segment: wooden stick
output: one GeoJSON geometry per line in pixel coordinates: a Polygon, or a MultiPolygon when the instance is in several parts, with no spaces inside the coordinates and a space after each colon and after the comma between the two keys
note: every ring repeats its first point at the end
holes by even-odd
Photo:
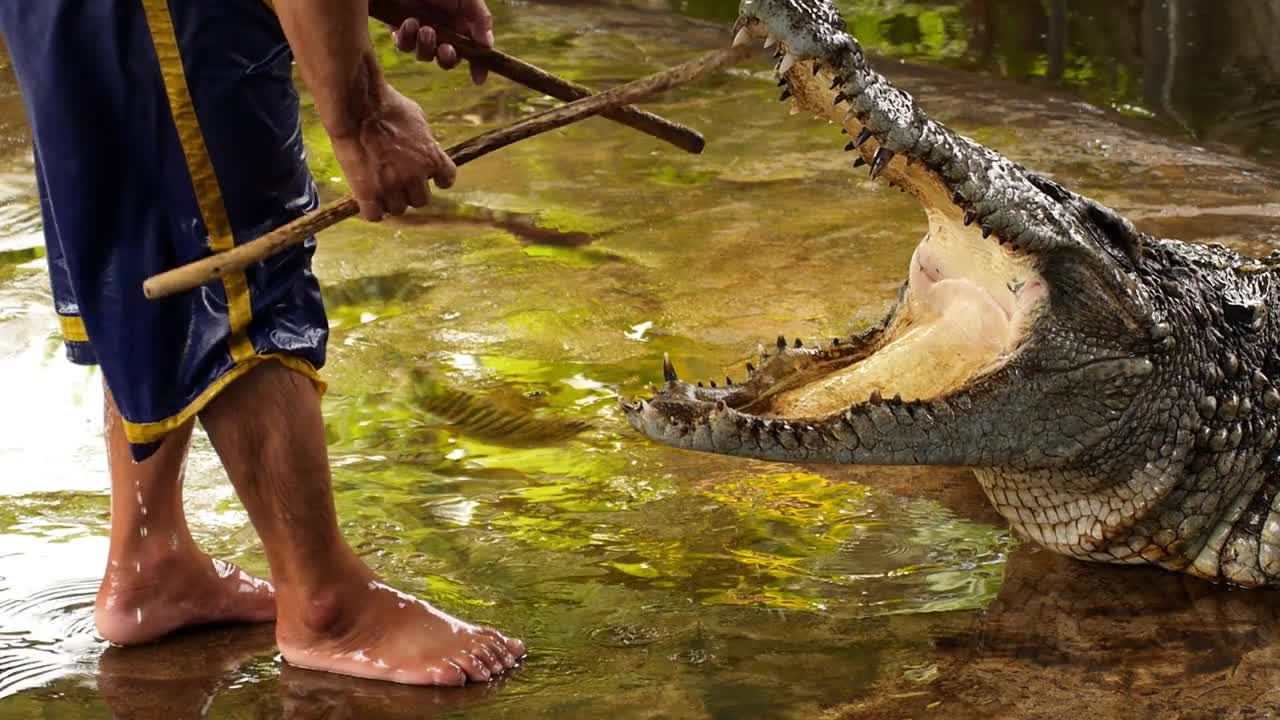
{"type": "MultiPolygon", "coordinates": [[[[526,138],[565,126],[582,119],[701,78],[726,65],[741,61],[749,51],[745,48],[729,48],[709,53],[693,60],[643,79],[542,112],[504,128],[481,135],[454,146],[447,151],[457,166],[526,138]]],[[[198,287],[272,256],[345,219],[356,215],[359,209],[355,198],[349,196],[330,203],[263,236],[223,252],[151,277],[143,285],[144,296],[152,300],[166,297],[198,287]]]]}
{"type": "MultiPolygon", "coordinates": [[[[592,89],[556,76],[508,54],[481,46],[470,39],[448,29],[446,22],[426,11],[402,0],[370,0],[370,13],[373,17],[397,27],[409,18],[416,18],[433,27],[440,41],[454,46],[462,57],[495,73],[542,93],[563,101],[573,101],[593,94],[592,89]]],[[[631,106],[606,109],[601,115],[662,140],[693,154],[701,153],[706,145],[702,135],[693,129],[631,106]]]]}

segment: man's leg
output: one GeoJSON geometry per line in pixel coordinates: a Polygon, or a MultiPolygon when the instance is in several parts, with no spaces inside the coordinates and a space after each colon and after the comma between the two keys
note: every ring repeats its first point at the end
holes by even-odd
{"type": "Polygon", "coordinates": [[[486,680],[513,667],[524,652],[524,645],[492,630],[467,624],[384,584],[344,541],[337,524],[319,395],[310,380],[276,362],[266,362],[231,385],[199,416],[264,544],[277,591],[277,641],[284,659],[295,666],[408,684],[445,685],[486,680]]]}
{"type": "Polygon", "coordinates": [[[144,463],[133,463],[120,416],[111,395],[107,390],[104,423],[111,481],[111,526],[108,565],[96,600],[95,619],[102,638],[123,645],[149,642],[182,627],[217,622],[265,622],[274,619],[275,608],[272,587],[229,564],[210,558],[199,549],[188,530],[182,503],[183,473],[192,430],[191,422],[167,436],[159,450],[144,463]]]}

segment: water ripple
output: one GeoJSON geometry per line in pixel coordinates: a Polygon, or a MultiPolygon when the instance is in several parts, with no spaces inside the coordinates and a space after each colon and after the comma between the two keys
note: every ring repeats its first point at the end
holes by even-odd
{"type": "Polygon", "coordinates": [[[105,550],[105,538],[79,538],[64,542],[48,544],[43,538],[15,535],[3,536],[5,545],[15,551],[0,556],[0,698],[49,683],[66,676],[90,672],[105,643],[97,637],[93,617],[93,605],[99,582],[97,577],[81,573],[98,570],[100,550],[105,550]],[[68,571],[66,579],[50,579],[51,572],[68,571]]]}

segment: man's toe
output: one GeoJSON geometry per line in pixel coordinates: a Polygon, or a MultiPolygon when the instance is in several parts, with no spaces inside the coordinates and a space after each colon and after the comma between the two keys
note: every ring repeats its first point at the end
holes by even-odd
{"type": "Polygon", "coordinates": [[[504,636],[503,640],[508,651],[517,661],[525,657],[527,653],[526,645],[521,640],[513,638],[508,638],[504,636]]]}
{"type": "Polygon", "coordinates": [[[506,639],[498,633],[492,631],[485,634],[485,643],[488,648],[496,659],[499,660],[504,671],[515,666],[517,659],[509,650],[506,639]]]}
{"type": "Polygon", "coordinates": [[[450,661],[444,661],[440,666],[431,670],[428,677],[431,684],[441,686],[460,686],[465,685],[467,678],[467,674],[456,664],[450,661]]]}
{"type": "Polygon", "coordinates": [[[466,674],[468,679],[474,682],[486,682],[490,680],[492,676],[491,672],[481,659],[468,652],[464,652],[452,658],[452,661],[462,668],[466,674]]]}
{"type": "Polygon", "coordinates": [[[473,649],[473,654],[482,660],[493,675],[497,675],[501,674],[505,671],[506,667],[501,658],[494,647],[484,642],[478,642],[473,649]]]}

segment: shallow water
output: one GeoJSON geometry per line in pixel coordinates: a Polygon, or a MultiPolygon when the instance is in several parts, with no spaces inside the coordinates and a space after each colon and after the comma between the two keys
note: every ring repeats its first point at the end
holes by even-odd
{"type": "MultiPolygon", "coordinates": [[[[463,616],[504,627],[530,644],[531,658],[512,678],[491,686],[435,691],[336,678],[283,666],[267,629],[208,630],[142,649],[108,648],[93,636],[90,604],[105,555],[108,504],[97,375],[63,361],[39,249],[39,222],[21,109],[10,79],[0,87],[0,398],[0,718],[379,717],[1072,717],[1088,706],[1099,716],[1268,717],[1280,712],[1277,594],[1232,592],[1168,574],[1087,566],[1017,544],[964,471],[783,466],[680,452],[646,443],[627,428],[614,402],[656,380],[663,351],[690,377],[739,377],[756,344],[782,334],[818,341],[858,330],[884,313],[924,226],[917,205],[850,170],[836,129],[785,111],[764,60],[667,98],[653,109],[705,132],[708,152],[688,157],[600,119],[521,144],[469,166],[432,212],[379,227],[352,222],[323,235],[317,262],[333,321],[326,404],[339,510],[350,540],[389,580],[463,616]],[[547,420],[509,444],[428,413],[450,389],[469,392],[506,412],[547,420]],[[592,427],[568,440],[558,431],[569,419],[592,427]]],[[[1190,123],[1175,103],[1144,103],[1149,57],[1135,65],[1080,29],[1106,21],[1106,7],[1073,10],[1062,60],[1064,89],[1053,89],[1052,53],[1033,53],[1043,20],[1013,13],[1014,3],[901,3],[861,3],[853,25],[879,50],[936,63],[881,65],[944,122],[1122,211],[1148,231],[1263,253],[1280,244],[1280,171],[1265,162],[1277,112],[1190,123]],[[975,40],[989,24],[991,53],[975,40]]],[[[603,88],[725,43],[726,3],[690,3],[681,13],[639,2],[616,5],[498,5],[503,47],[559,73],[603,88]]],[[[459,140],[549,104],[498,79],[478,93],[397,57],[382,43],[393,80],[425,103],[441,138],[459,140]]],[[[195,534],[210,551],[262,572],[262,552],[207,443],[198,435],[188,470],[187,505],[195,534]]],[[[330,194],[343,190],[316,124],[308,135],[317,177],[330,194]]],[[[1109,38],[1145,32],[1107,24],[1109,38]]]]}

